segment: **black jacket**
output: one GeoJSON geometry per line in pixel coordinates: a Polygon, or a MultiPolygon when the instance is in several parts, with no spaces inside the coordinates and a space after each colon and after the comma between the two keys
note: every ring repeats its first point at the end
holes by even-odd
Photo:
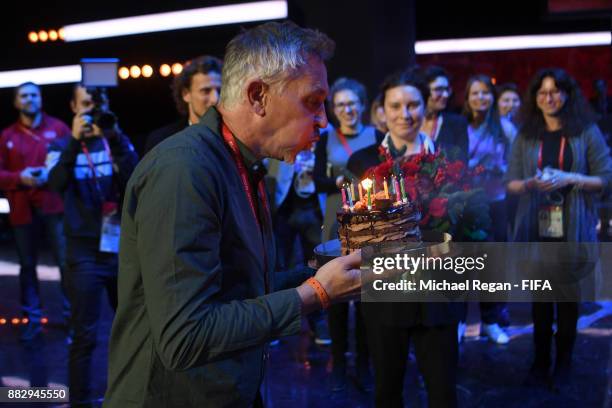
{"type": "Polygon", "coordinates": [[[435,142],[436,149],[440,148],[448,152],[454,148],[458,149],[459,156],[458,158],[467,163],[469,142],[468,135],[468,124],[466,119],[461,115],[445,112],[441,115],[443,116],[442,126],[435,142]]]}
{"type": "Polygon", "coordinates": [[[110,341],[108,388],[104,407],[248,407],[255,400],[263,375],[264,347],[272,338],[299,333],[301,325],[301,303],[297,290],[291,289],[265,294],[265,276],[272,273],[274,262],[269,262],[266,271],[263,253],[268,253],[268,259],[273,260],[273,236],[270,228],[263,237],[255,220],[237,168],[220,132],[221,119],[216,109],[209,109],[198,124],[191,126],[164,142],[144,157],[128,183],[123,211],[118,283],[119,300],[110,341]]]}
{"type": "Polygon", "coordinates": [[[188,121],[184,118],[175,122],[152,131],[147,137],[144,150],[143,155],[147,153],[157,145],[169,137],[179,132],[189,126],[188,121]]]}
{"type": "Polygon", "coordinates": [[[101,210],[103,201],[113,201],[121,198],[127,182],[138,161],[138,157],[128,138],[123,134],[118,134],[107,139],[115,169],[107,152],[101,137],[87,138],[83,139],[95,167],[96,175],[94,179],[87,157],[82,148],[81,143],[72,137],[66,137],[53,142],[49,147],[49,151],[47,155],[47,165],[50,170],[48,177],[49,188],[63,194],[65,235],[69,238],[99,238],[101,226],[101,210]],[[95,178],[100,186],[100,191],[96,188],[95,178]]]}

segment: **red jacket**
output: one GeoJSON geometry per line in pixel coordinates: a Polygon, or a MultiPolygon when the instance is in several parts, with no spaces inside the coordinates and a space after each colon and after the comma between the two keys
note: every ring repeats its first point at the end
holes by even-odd
{"type": "Polygon", "coordinates": [[[53,140],[63,137],[70,137],[72,131],[61,121],[44,113],[41,122],[36,128],[31,129],[27,128],[18,121],[2,131],[0,138],[0,189],[6,193],[10,206],[9,221],[14,226],[32,223],[32,207],[40,208],[43,214],[55,214],[63,212],[63,203],[60,195],[50,191],[45,187],[32,188],[22,185],[20,181],[20,172],[27,167],[39,167],[45,165],[48,144],[53,140]]]}

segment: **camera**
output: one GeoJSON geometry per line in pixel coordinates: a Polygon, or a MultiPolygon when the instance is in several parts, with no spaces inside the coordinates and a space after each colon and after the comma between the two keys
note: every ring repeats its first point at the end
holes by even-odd
{"type": "Polygon", "coordinates": [[[103,130],[109,130],[115,127],[117,121],[117,117],[113,112],[108,109],[108,98],[106,90],[107,87],[114,87],[118,85],[117,74],[117,68],[119,60],[116,58],[87,58],[81,60],[81,68],[82,74],[81,85],[86,88],[88,93],[92,96],[93,108],[89,113],[92,117],[93,123],[103,130]]]}
{"type": "Polygon", "coordinates": [[[92,101],[94,106],[89,113],[92,117],[93,123],[103,130],[109,130],[114,128],[117,122],[117,118],[115,114],[108,109],[108,98],[106,94],[106,90],[104,88],[88,87],[87,91],[92,97],[92,101]]]}

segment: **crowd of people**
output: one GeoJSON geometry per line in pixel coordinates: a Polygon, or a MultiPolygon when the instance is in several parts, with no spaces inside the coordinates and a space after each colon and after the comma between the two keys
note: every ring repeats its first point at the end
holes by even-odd
{"type": "MultiPolygon", "coordinates": [[[[469,168],[482,167],[488,176],[482,187],[487,193],[492,224],[485,240],[493,242],[597,242],[600,199],[612,189],[612,160],[606,139],[596,122],[605,111],[595,112],[588,104],[575,80],[560,68],[543,69],[535,74],[524,93],[513,82],[496,86],[490,76],[476,73],[466,82],[461,109],[450,106],[453,94],[451,74],[439,66],[408,68],[388,76],[370,105],[365,86],[353,78],[342,77],[335,80],[328,93],[326,111],[331,123],[321,127],[319,140],[310,148],[298,153],[294,163],[277,160],[249,160],[248,151],[238,144],[251,173],[264,179],[268,198],[252,205],[257,214],[270,205],[273,230],[262,229],[262,235],[276,241],[276,252],[266,252],[266,262],[274,272],[270,284],[277,289],[288,288],[314,273],[308,266],[316,246],[337,236],[336,213],[342,205],[340,192],[343,184],[381,162],[380,150],[394,158],[441,150],[464,162],[469,168]],[[558,234],[544,235],[538,228],[538,213],[551,199],[563,206],[563,222],[558,234]]],[[[10,202],[10,217],[20,264],[21,303],[27,322],[20,337],[25,343],[41,335],[41,303],[36,275],[38,229],[44,227],[61,274],[66,334],[69,345],[69,386],[74,404],[91,402],[91,361],[96,342],[102,297],[106,296],[113,310],[117,308],[120,215],[126,186],[139,160],[130,141],[116,121],[110,126],[99,124],[91,111],[96,102],[91,90],[76,84],[69,106],[75,116],[70,127],[43,112],[41,88],[30,81],[15,87],[14,103],[19,115],[16,123],[3,130],[0,140],[0,186],[10,202]]],[[[348,376],[349,310],[355,310],[355,379],[364,392],[374,390],[377,407],[402,406],[402,392],[410,341],[414,346],[417,363],[426,385],[430,406],[453,406],[456,402],[456,362],[466,326],[467,304],[362,304],[355,300],[351,309],[348,303],[335,303],[325,311],[315,310],[307,316],[315,343],[330,346],[333,367],[330,382],[333,393],[346,389],[348,376]]],[[[159,152],[176,147],[168,140],[183,129],[197,126],[201,118],[215,110],[221,96],[223,61],[204,55],[187,62],[183,71],[175,77],[173,91],[180,120],[150,133],[143,161],[150,172],[140,171],[135,175],[150,191],[148,200],[176,200],[176,209],[191,207],[188,197],[165,197],[161,189],[172,173],[160,174],[152,163],[161,161],[172,171],[172,160],[159,152]],[[147,177],[160,179],[157,188],[146,183],[147,177]]],[[[569,381],[579,303],[533,303],[535,358],[527,380],[532,384],[558,387],[569,381]],[[551,356],[555,315],[557,328],[554,364],[551,356]]],[[[505,329],[512,321],[505,303],[480,302],[481,334],[499,345],[512,341],[505,329]]],[[[142,203],[128,202],[126,208],[142,208],[144,218],[147,210],[142,203]]],[[[278,339],[269,339],[269,345],[278,345],[278,339]]],[[[604,235],[609,225],[599,224],[604,235]]]]}

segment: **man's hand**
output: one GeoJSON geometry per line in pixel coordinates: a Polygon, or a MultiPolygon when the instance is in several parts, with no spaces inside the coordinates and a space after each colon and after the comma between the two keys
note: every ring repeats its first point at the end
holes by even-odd
{"type": "Polygon", "coordinates": [[[36,175],[32,174],[33,171],[43,171],[39,168],[26,167],[20,174],[20,178],[21,184],[30,187],[36,187],[43,183],[41,181],[36,175]]]}
{"type": "Polygon", "coordinates": [[[102,132],[100,128],[93,123],[93,119],[89,110],[77,113],[73,119],[72,128],[72,135],[76,140],[80,140],[83,138],[101,136],[102,132]]]}
{"type": "MultiPolygon", "coordinates": [[[[349,255],[337,258],[327,263],[320,268],[315,275],[314,278],[318,280],[327,293],[331,303],[337,303],[347,301],[358,298],[361,292],[361,274],[360,270],[361,258],[361,251],[355,251],[349,255]]],[[[314,290],[307,284],[302,284],[297,290],[302,300],[304,313],[307,313],[320,307],[320,302],[314,290]]]]}

